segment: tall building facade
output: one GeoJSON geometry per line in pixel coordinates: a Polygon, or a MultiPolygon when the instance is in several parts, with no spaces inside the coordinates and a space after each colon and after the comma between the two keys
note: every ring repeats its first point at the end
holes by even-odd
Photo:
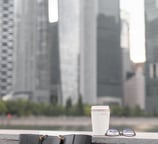
{"type": "Polygon", "coordinates": [[[99,0],[98,3],[97,27],[97,94],[98,98],[102,100],[103,102],[103,97],[105,102],[105,103],[109,101],[109,103],[121,103],[123,93],[122,88],[122,54],[120,42],[121,37],[120,39],[121,34],[120,31],[121,27],[120,22],[120,5],[119,0],[113,0],[107,1],[103,0],[99,0]]]}
{"type": "Polygon", "coordinates": [[[13,71],[14,51],[14,30],[14,0],[0,0],[0,97],[6,95],[12,91],[13,81],[13,71]]]}
{"type": "Polygon", "coordinates": [[[146,109],[150,111],[153,111],[158,112],[158,104],[157,106],[158,98],[158,40],[157,42],[158,36],[158,28],[157,30],[158,24],[158,0],[145,0],[145,28],[146,34],[145,32],[146,46],[146,63],[145,67],[146,83],[146,109]]]}
{"type": "Polygon", "coordinates": [[[120,41],[120,19],[119,0],[110,0],[112,1],[99,0],[87,1],[82,1],[81,8],[83,8],[81,16],[81,29],[82,27],[81,34],[81,74],[80,78],[81,84],[81,95],[83,95],[84,101],[88,103],[121,103],[122,97],[122,65],[120,41]]]}
{"type": "Polygon", "coordinates": [[[129,107],[130,108],[136,108],[137,106],[141,108],[141,109],[145,109],[145,84],[144,67],[144,63],[135,63],[137,64],[133,64],[133,72],[130,73],[126,76],[128,76],[125,82],[124,83],[124,105],[129,107]]]}
{"type": "Polygon", "coordinates": [[[72,98],[71,99],[74,104],[77,100],[78,96],[78,64],[79,46],[80,46],[79,42],[80,36],[79,37],[80,27],[80,23],[79,19],[80,17],[79,4],[80,0],[69,0],[63,1],[65,0],[59,0],[59,43],[60,61],[61,81],[62,86],[63,104],[65,104],[68,98],[72,98]]]}
{"type": "Polygon", "coordinates": [[[31,100],[38,102],[49,102],[51,93],[50,92],[51,87],[50,80],[50,46],[48,41],[49,37],[48,32],[48,1],[46,0],[26,0],[20,1],[22,0],[16,0],[16,23],[15,36],[16,40],[15,45],[15,54],[16,52],[15,61],[15,68],[14,77],[15,75],[14,84],[14,92],[18,94],[20,94],[18,93],[25,94],[24,93],[29,95],[31,100]]]}
{"type": "Polygon", "coordinates": [[[130,14],[127,12],[123,10],[121,10],[121,16],[120,14],[121,18],[121,43],[122,53],[122,57],[123,73],[123,81],[125,81],[127,79],[128,75],[128,73],[132,73],[132,62],[130,56],[130,48],[131,50],[130,45],[130,24],[131,26],[130,21],[130,14]]]}
{"type": "Polygon", "coordinates": [[[81,17],[80,15],[81,21],[80,40],[80,94],[83,98],[83,102],[86,103],[95,104],[97,101],[97,57],[97,28],[97,23],[96,19],[97,13],[97,1],[95,0],[81,0],[80,6],[81,10],[81,17]]]}
{"type": "Polygon", "coordinates": [[[51,95],[51,102],[54,103],[58,103],[62,104],[63,102],[62,92],[61,85],[61,77],[60,66],[60,62],[59,45],[59,41],[58,24],[59,26],[58,22],[53,22],[55,23],[49,23],[49,35],[50,51],[50,79],[51,95]]]}

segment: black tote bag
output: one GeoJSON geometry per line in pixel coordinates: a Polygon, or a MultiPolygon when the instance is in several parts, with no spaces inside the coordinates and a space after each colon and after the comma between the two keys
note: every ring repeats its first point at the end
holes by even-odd
{"type": "Polygon", "coordinates": [[[76,134],[63,135],[55,136],[43,135],[27,134],[21,134],[20,137],[20,144],[91,144],[92,140],[92,136],[88,135],[76,134]]]}

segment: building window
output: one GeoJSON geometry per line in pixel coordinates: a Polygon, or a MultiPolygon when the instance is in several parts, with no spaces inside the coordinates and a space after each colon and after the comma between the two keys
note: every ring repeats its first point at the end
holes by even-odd
{"type": "Polygon", "coordinates": [[[149,64],[149,72],[150,78],[158,78],[158,63],[153,63],[149,64]]]}
{"type": "Polygon", "coordinates": [[[3,3],[8,3],[8,0],[4,0],[6,1],[3,1],[3,3]]]}
{"type": "Polygon", "coordinates": [[[1,67],[4,68],[8,66],[6,64],[2,64],[1,67]]]}
{"type": "Polygon", "coordinates": [[[8,14],[3,14],[3,17],[8,17],[8,14]]]}
{"type": "Polygon", "coordinates": [[[7,28],[3,28],[3,31],[6,32],[9,30],[7,28]]]}
{"type": "Polygon", "coordinates": [[[2,60],[7,60],[7,57],[2,57],[2,60]]]}
{"type": "Polygon", "coordinates": [[[1,79],[1,82],[6,82],[6,79],[1,79]]]}
{"type": "Polygon", "coordinates": [[[8,9],[8,7],[3,7],[3,10],[7,11],[8,9]]]}
{"type": "Polygon", "coordinates": [[[2,46],[7,46],[7,43],[6,42],[2,42],[2,46]]]}
{"type": "Polygon", "coordinates": [[[2,71],[1,73],[2,75],[6,75],[7,72],[6,71],[2,71]]]}

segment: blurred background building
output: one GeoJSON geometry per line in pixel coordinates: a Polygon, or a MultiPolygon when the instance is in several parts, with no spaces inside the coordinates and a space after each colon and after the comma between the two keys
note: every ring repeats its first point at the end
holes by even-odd
{"type": "Polygon", "coordinates": [[[58,3],[59,11],[59,42],[60,62],[61,81],[62,87],[63,101],[64,105],[66,101],[68,98],[72,98],[71,99],[74,104],[77,100],[78,98],[78,73],[79,65],[78,60],[79,54],[80,40],[79,42],[80,36],[79,34],[80,30],[80,19],[79,0],[70,0],[62,1],[64,0],[59,0],[59,5],[58,3]]]}
{"type": "Polygon", "coordinates": [[[13,47],[14,41],[14,4],[14,0],[0,0],[0,97],[1,97],[7,94],[11,91],[12,91],[13,83],[13,74],[14,68],[13,70],[14,60],[14,45],[13,47]]]}
{"type": "Polygon", "coordinates": [[[14,87],[13,91],[16,93],[20,94],[27,93],[33,101],[44,102],[49,102],[50,92],[50,60],[48,40],[48,3],[47,1],[39,0],[30,1],[32,0],[26,0],[22,1],[16,0],[16,22],[15,39],[16,37],[15,46],[15,76],[14,87]]]}
{"type": "Polygon", "coordinates": [[[124,105],[130,108],[134,108],[138,107],[144,110],[145,108],[145,85],[144,68],[144,63],[137,63],[132,65],[132,71],[129,73],[128,74],[126,81],[124,83],[124,95],[123,102],[124,100],[124,105]]]}
{"type": "Polygon", "coordinates": [[[61,80],[60,63],[60,59],[59,42],[59,35],[58,26],[59,28],[58,22],[52,22],[54,23],[49,23],[49,40],[50,52],[49,50],[50,58],[50,88],[51,92],[50,99],[51,102],[56,104],[57,103],[62,104],[63,100],[62,95],[61,80]]]}
{"type": "Polygon", "coordinates": [[[80,94],[83,98],[83,102],[91,104],[91,103],[94,104],[97,102],[97,54],[97,20],[97,1],[95,0],[85,0],[87,1],[82,0],[80,1],[81,13],[81,19],[80,42],[80,94]]]}
{"type": "Polygon", "coordinates": [[[146,63],[145,67],[146,85],[146,106],[147,110],[152,111],[158,112],[158,107],[157,103],[158,99],[158,43],[157,38],[158,40],[158,28],[157,30],[158,24],[158,4],[157,0],[145,0],[145,28],[146,34],[145,32],[146,44],[146,63]]]}
{"type": "Polygon", "coordinates": [[[97,26],[97,90],[98,102],[104,104],[108,103],[121,104],[122,102],[123,94],[123,90],[122,83],[123,85],[122,68],[123,68],[122,63],[122,51],[120,42],[121,32],[120,34],[121,29],[120,12],[120,1],[118,0],[112,0],[108,1],[102,0],[98,0],[98,5],[97,26]]]}
{"type": "Polygon", "coordinates": [[[14,52],[11,53],[14,54],[14,70],[11,74],[15,76],[14,77],[12,88],[10,92],[6,93],[6,97],[3,99],[12,99],[23,98],[28,99],[32,101],[39,102],[51,102],[55,103],[58,101],[60,104],[62,100],[61,95],[60,76],[59,68],[58,33],[58,23],[50,24],[48,20],[48,1],[42,0],[26,1],[22,1],[16,0],[13,2],[15,5],[14,9],[15,13],[13,18],[11,15],[12,19],[15,18],[14,37],[14,43],[12,47],[14,46],[14,52]],[[56,64],[54,67],[54,63],[56,64]]]}
{"type": "Polygon", "coordinates": [[[127,11],[123,10],[121,12],[121,19],[122,23],[121,28],[121,41],[122,53],[123,71],[123,105],[127,106],[131,108],[135,108],[137,106],[141,108],[141,109],[145,109],[145,85],[144,68],[144,63],[133,63],[130,57],[130,48],[131,50],[130,43],[131,42],[130,38],[131,26],[130,28],[131,22],[130,15],[127,11]]]}
{"type": "Polygon", "coordinates": [[[81,50],[80,57],[81,61],[80,66],[81,67],[80,76],[81,80],[80,81],[81,94],[85,102],[93,104],[94,103],[104,104],[111,103],[117,103],[121,104],[122,102],[123,91],[122,82],[122,54],[120,44],[120,17],[119,0],[114,0],[110,1],[100,0],[96,1],[95,0],[91,1],[82,1],[81,6],[82,10],[81,17],[81,50]]]}
{"type": "Polygon", "coordinates": [[[123,83],[127,78],[128,73],[131,73],[132,71],[132,62],[130,58],[130,15],[127,11],[123,10],[120,10],[121,24],[121,43],[122,53],[122,57],[123,73],[123,83]]]}

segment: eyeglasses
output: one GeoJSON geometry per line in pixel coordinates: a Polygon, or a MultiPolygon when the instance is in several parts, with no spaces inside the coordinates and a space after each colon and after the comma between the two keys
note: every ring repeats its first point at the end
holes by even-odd
{"type": "Polygon", "coordinates": [[[107,136],[122,136],[131,137],[136,135],[135,131],[134,130],[129,128],[125,129],[124,129],[121,131],[117,129],[113,128],[115,129],[108,129],[105,134],[107,136]]]}

